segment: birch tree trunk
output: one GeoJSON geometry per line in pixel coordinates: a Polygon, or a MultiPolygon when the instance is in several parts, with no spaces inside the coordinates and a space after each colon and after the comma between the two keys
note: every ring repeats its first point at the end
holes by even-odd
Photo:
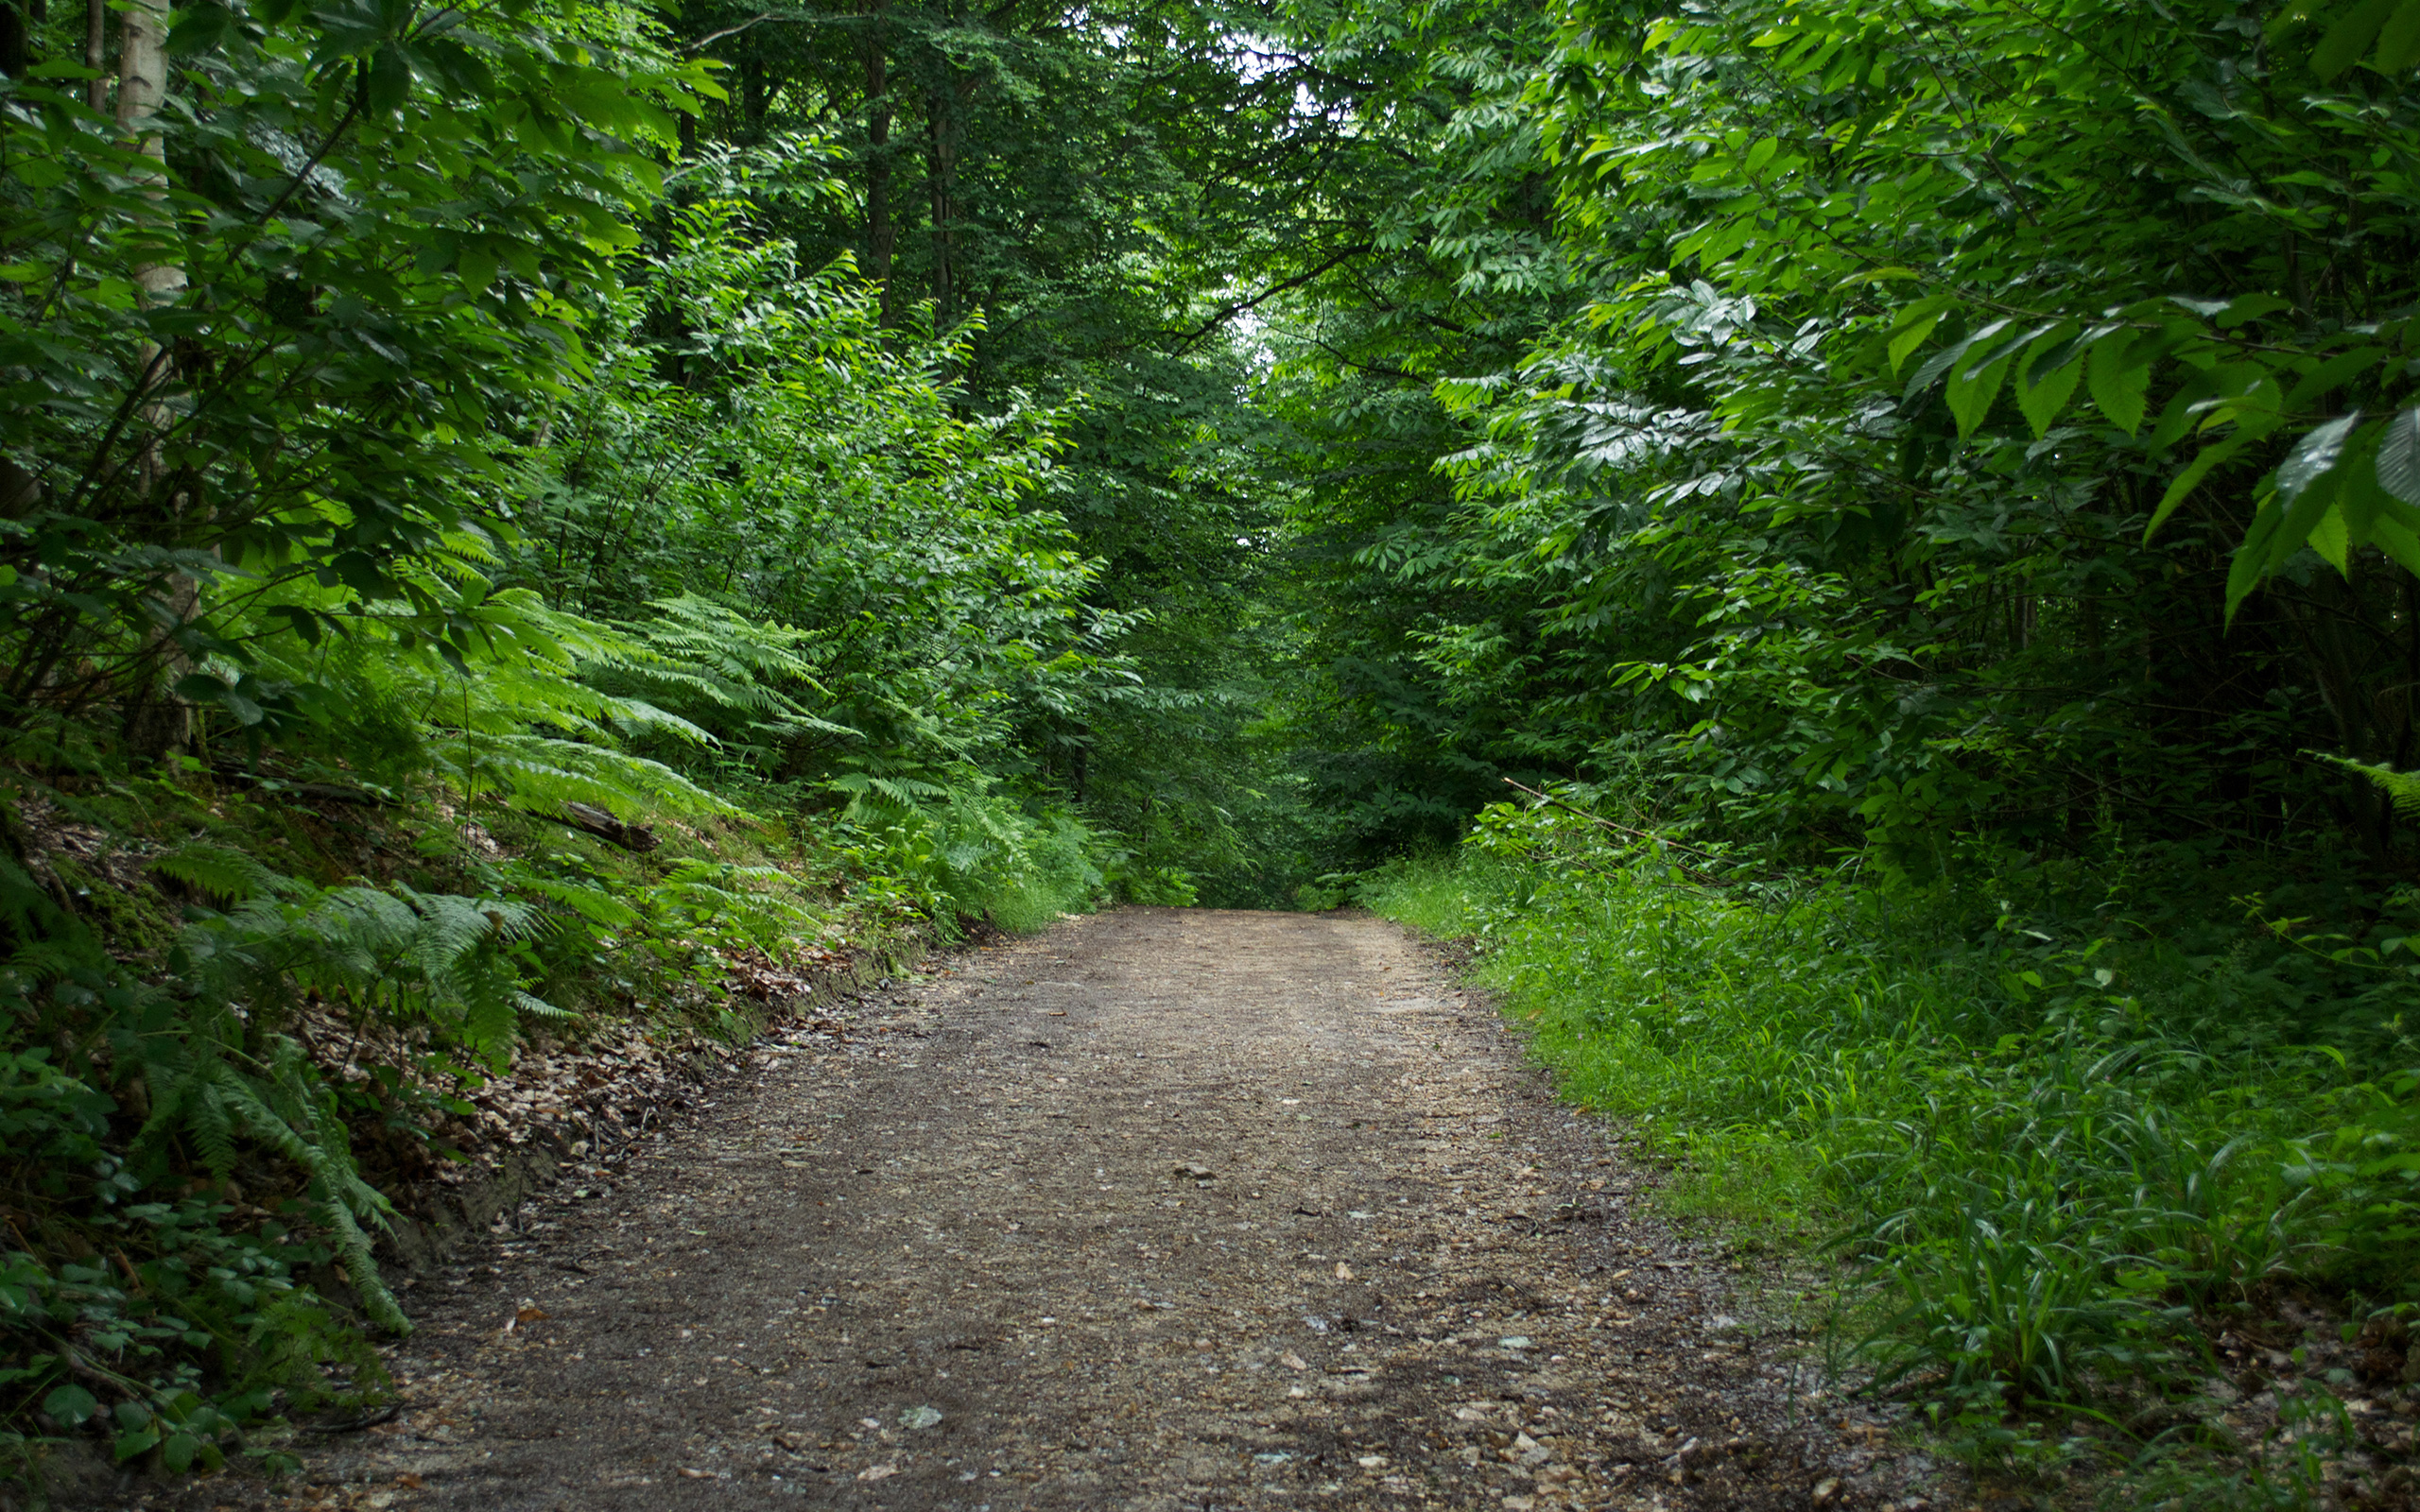
{"type": "MultiPolygon", "coordinates": [[[[156,228],[164,235],[170,230],[165,203],[168,181],[164,136],[151,127],[166,95],[168,0],[132,0],[121,12],[115,120],[122,130],[136,141],[143,163],[137,171],[161,212],[156,228]]],[[[126,732],[134,750],[156,759],[191,744],[194,711],[171,687],[191,666],[169,629],[154,632],[147,664],[126,705],[126,732]]],[[[162,524],[183,514],[190,501],[182,493],[165,497],[162,441],[174,421],[164,395],[174,378],[172,353],[148,340],[137,352],[134,374],[137,423],[134,486],[162,524]]],[[[186,273],[179,261],[139,263],[133,277],[147,306],[172,302],[186,286],[186,273]]],[[[199,602],[199,582],[181,571],[161,582],[161,601],[179,627],[192,618],[199,602]]]]}

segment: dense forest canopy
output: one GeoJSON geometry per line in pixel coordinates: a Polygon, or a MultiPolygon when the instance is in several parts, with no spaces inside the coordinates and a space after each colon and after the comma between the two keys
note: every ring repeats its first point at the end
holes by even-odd
{"type": "MultiPolygon", "coordinates": [[[[63,1433],[105,1409],[89,1318],[107,1318],[127,1451],[196,1458],[308,1374],[262,1344],[267,1304],[195,1257],[300,1274],[212,1193],[249,1161],[285,1161],[296,1226],[381,1325],[405,1325],[369,1258],[385,1198],[354,1147],[414,1148],[527,1037],[721,989],[733,957],[875,928],[1030,927],[1094,900],[1285,907],[1378,898],[1461,836],[1530,877],[1502,905],[1529,924],[1635,866],[1749,910],[1849,897],[1803,944],[1821,956],[1901,905],[1953,956],[2021,932],[2229,988],[2170,1004],[2180,1037],[2226,1022],[2325,1024],[2342,1074],[2278,1096],[2371,1145],[2324,1199],[2335,1284],[2410,1301],[2411,956],[2420,758],[2420,1],[2063,0],[1582,0],[654,4],[639,0],[0,0],[0,704],[9,776],[0,1108],[13,1168],[0,1396],[63,1433]],[[330,793],[428,827],[390,863],[330,859],[261,815],[330,793]],[[577,811],[595,834],[677,824],[702,848],[641,875],[511,836],[577,811]],[[384,1023],[409,1065],[332,1083],[299,1024],[323,1011],[384,1023]],[[151,1269],[148,1294],[81,1267],[75,1232],[107,1221],[151,1269]],[[60,824],[138,839],[132,871],[60,859],[60,824]],[[660,942],[644,980],[598,965],[632,935],[660,942]],[[151,1292],[213,1323],[162,1325],[151,1292]]],[[[2014,994],[1982,1045],[2048,1022],[2042,965],[1996,955],[1976,992],[2014,994]]],[[[1978,1376],[2012,1400],[2071,1389],[1989,1356],[1978,1376]]]]}

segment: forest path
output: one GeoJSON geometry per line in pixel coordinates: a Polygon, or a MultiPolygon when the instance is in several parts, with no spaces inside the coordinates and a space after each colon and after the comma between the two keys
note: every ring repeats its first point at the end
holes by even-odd
{"type": "Polygon", "coordinates": [[[1066,921],[1044,936],[961,955],[940,976],[898,988],[837,1047],[803,1033],[605,1198],[558,1206],[536,1236],[461,1268],[448,1296],[415,1295],[422,1330],[394,1354],[405,1411],[315,1455],[280,1504],[505,1509],[811,1507],[1020,1508],[1724,1506],[1897,1505],[1920,1463],[1827,1395],[1814,1399],[1744,1314],[1728,1263],[1655,1228],[1633,1211],[1640,1175],[1615,1157],[1599,1125],[1559,1106],[1500,1022],[1395,927],[1370,918],[1132,908],[1066,921]]]}

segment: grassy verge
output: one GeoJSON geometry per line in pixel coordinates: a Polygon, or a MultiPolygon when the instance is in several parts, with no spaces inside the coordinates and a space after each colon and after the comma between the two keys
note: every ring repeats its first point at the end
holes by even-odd
{"type": "Polygon", "coordinates": [[[1501,809],[1459,854],[1399,862],[1361,881],[1366,904],[1428,934],[1479,941],[1478,980],[1497,989],[1571,1099],[1615,1115],[1674,1173],[1668,1200],[1747,1241],[1842,1256],[1840,1344],[1861,1355],[1877,1389],[1906,1393],[1979,1461],[2034,1477],[2123,1469],[2093,1483],[2121,1503],[2187,1488],[2208,1505],[2285,1506],[2408,1494],[2420,1253],[2420,1057],[2403,936],[2411,898],[2372,899],[2360,936],[2315,939],[2269,916],[2218,924],[2154,901],[2181,896],[2174,876],[2135,897],[2014,864],[1921,890],[1833,879],[1725,882],[1721,859],[1625,841],[1569,813],[1501,809]]]}

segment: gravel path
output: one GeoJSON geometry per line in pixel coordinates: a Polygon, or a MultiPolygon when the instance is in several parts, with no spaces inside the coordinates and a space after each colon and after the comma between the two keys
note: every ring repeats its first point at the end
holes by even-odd
{"type": "Polygon", "coordinates": [[[1763,1336],[1719,1253],[1679,1242],[1634,1211],[1641,1175],[1616,1156],[1600,1126],[1558,1106],[1494,1014],[1393,926],[1365,917],[1130,909],[1067,921],[1045,936],[965,954],[861,1019],[849,1037],[768,1044],[761,1072],[607,1194],[564,1195],[531,1240],[503,1246],[412,1300],[423,1328],[392,1355],[405,1410],[308,1453],[305,1476],[273,1495],[228,1478],[181,1504],[535,1509],[817,1506],[1011,1512],[1021,1508],[1913,1506],[1926,1465],[1763,1336]]]}

